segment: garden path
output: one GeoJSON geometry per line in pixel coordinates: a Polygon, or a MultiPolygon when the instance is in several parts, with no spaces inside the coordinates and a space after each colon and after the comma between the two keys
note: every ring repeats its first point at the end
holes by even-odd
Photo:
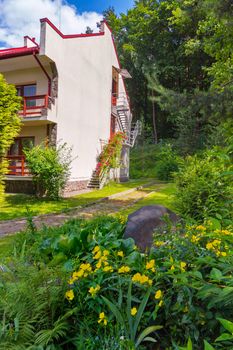
{"type": "MultiPolygon", "coordinates": [[[[37,228],[44,226],[42,225],[51,226],[56,226],[60,225],[66,221],[73,218],[89,218],[95,215],[104,215],[113,214],[123,209],[127,209],[132,206],[139,201],[154,192],[155,189],[159,190],[160,184],[155,184],[153,189],[151,186],[147,188],[145,187],[138,189],[129,190],[124,192],[118,193],[106,198],[102,199],[90,204],[86,207],[73,209],[67,212],[52,214],[41,215],[33,217],[33,221],[37,228]]],[[[0,237],[9,234],[17,233],[26,229],[27,225],[27,219],[16,219],[14,220],[0,221],[0,237]]]]}

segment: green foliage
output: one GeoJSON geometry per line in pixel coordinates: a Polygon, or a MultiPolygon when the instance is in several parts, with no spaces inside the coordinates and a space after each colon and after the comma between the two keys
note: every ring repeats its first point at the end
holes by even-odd
{"type": "Polygon", "coordinates": [[[173,179],[175,171],[177,173],[182,165],[182,158],[178,156],[177,152],[175,150],[172,146],[171,144],[167,143],[168,144],[162,145],[159,149],[159,151],[157,157],[158,157],[158,161],[156,165],[156,172],[158,179],[166,181],[173,179]]]}
{"type": "Polygon", "coordinates": [[[51,147],[41,144],[30,149],[25,149],[24,151],[26,158],[28,166],[33,176],[33,181],[35,182],[37,190],[37,195],[40,197],[45,196],[50,199],[55,200],[59,199],[61,194],[64,189],[69,177],[70,173],[70,166],[72,161],[71,157],[71,153],[72,149],[65,143],[56,147],[58,148],[51,147]]]}
{"type": "Polygon", "coordinates": [[[176,175],[176,183],[177,187],[176,200],[178,210],[183,216],[195,219],[200,221],[208,217],[214,217],[221,220],[224,225],[228,224],[230,219],[232,221],[233,209],[232,204],[233,192],[233,177],[231,156],[224,149],[216,148],[202,154],[193,156],[189,156],[186,160],[182,171],[176,175]]]}
{"type": "Polygon", "coordinates": [[[4,177],[7,171],[8,164],[4,158],[11,144],[13,143],[14,137],[16,137],[19,132],[21,123],[18,114],[18,112],[21,106],[21,100],[16,94],[16,90],[14,86],[7,84],[5,80],[0,73],[0,202],[2,202],[4,191],[4,177]]]}
{"type": "Polygon", "coordinates": [[[154,178],[156,177],[160,180],[167,181],[172,179],[174,172],[177,172],[182,164],[182,159],[178,155],[173,146],[169,143],[162,143],[162,142],[156,145],[148,145],[137,147],[131,151],[130,160],[130,176],[137,178],[143,177],[154,178]]]}
{"type": "Polygon", "coordinates": [[[0,330],[0,349],[15,349],[19,348],[68,350],[83,349],[94,350],[98,348],[121,350],[149,348],[149,342],[156,340],[161,348],[176,349],[183,344],[187,344],[189,336],[194,350],[202,348],[204,340],[206,349],[212,349],[206,345],[215,343],[214,347],[228,349],[229,344],[216,341],[216,334],[220,334],[219,318],[232,322],[232,294],[233,232],[231,228],[221,230],[219,222],[214,221],[197,226],[179,226],[175,229],[168,226],[156,232],[154,238],[154,245],[150,252],[142,254],[136,248],[132,239],[122,239],[125,223],[121,217],[113,218],[108,216],[88,221],[82,220],[73,220],[60,227],[22,233],[16,237],[14,253],[2,260],[0,282],[0,319],[2,320],[0,330]]]}

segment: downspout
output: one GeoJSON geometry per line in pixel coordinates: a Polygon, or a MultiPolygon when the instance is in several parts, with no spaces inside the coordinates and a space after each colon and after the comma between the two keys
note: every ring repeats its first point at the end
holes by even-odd
{"type": "Polygon", "coordinates": [[[51,94],[51,79],[49,75],[41,63],[39,59],[36,55],[34,51],[33,55],[38,64],[43,71],[46,76],[48,80],[48,96],[52,95],[51,94]]]}

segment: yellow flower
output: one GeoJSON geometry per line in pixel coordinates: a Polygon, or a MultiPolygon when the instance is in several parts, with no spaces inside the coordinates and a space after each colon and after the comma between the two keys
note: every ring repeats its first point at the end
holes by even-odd
{"type": "Polygon", "coordinates": [[[107,319],[104,312],[102,312],[99,314],[99,318],[98,323],[100,323],[98,324],[103,323],[105,327],[107,324],[107,319]]]}
{"type": "Polygon", "coordinates": [[[118,269],[118,273],[128,273],[130,271],[130,267],[128,266],[123,266],[118,269]]]}
{"type": "Polygon", "coordinates": [[[160,308],[163,304],[163,300],[160,300],[158,304],[158,305],[160,308]]]}
{"type": "Polygon", "coordinates": [[[225,252],[221,252],[221,256],[225,257],[226,255],[227,257],[227,253],[225,252]]]}
{"type": "Polygon", "coordinates": [[[162,241],[155,241],[154,244],[159,247],[165,244],[164,243],[163,241],[162,241]]]}
{"type": "Polygon", "coordinates": [[[74,299],[74,294],[73,290],[69,290],[65,293],[65,297],[70,301],[74,299]]]}
{"type": "Polygon", "coordinates": [[[96,268],[99,269],[101,268],[102,264],[102,262],[100,261],[96,264],[96,268]]]}
{"type": "Polygon", "coordinates": [[[94,254],[100,251],[100,247],[98,246],[97,246],[93,249],[92,253],[94,254]]]}
{"type": "Polygon", "coordinates": [[[184,262],[181,262],[180,265],[181,271],[185,271],[186,265],[188,265],[184,262]]]}
{"type": "Polygon", "coordinates": [[[136,283],[144,284],[146,283],[150,285],[152,285],[152,280],[147,277],[149,276],[143,275],[139,274],[141,273],[137,273],[132,277],[132,281],[136,283]]]}
{"type": "Polygon", "coordinates": [[[147,261],[146,268],[148,270],[152,270],[150,271],[155,272],[155,260],[153,259],[151,260],[148,262],[147,261]]]}
{"type": "Polygon", "coordinates": [[[157,300],[162,298],[162,291],[161,290],[157,290],[155,294],[155,299],[157,299],[157,300]]]}
{"type": "Polygon", "coordinates": [[[134,307],[132,308],[131,309],[131,315],[134,316],[137,314],[137,309],[138,308],[134,307]]]}
{"type": "Polygon", "coordinates": [[[124,257],[124,255],[123,251],[119,251],[117,254],[117,256],[124,257]]]}
{"type": "Polygon", "coordinates": [[[175,270],[175,268],[173,264],[170,268],[170,270],[173,270],[171,271],[175,270]]]}
{"type": "Polygon", "coordinates": [[[93,298],[100,289],[100,286],[98,285],[94,288],[95,287],[90,287],[89,292],[90,293],[93,298]]]}
{"type": "Polygon", "coordinates": [[[193,243],[197,243],[200,239],[200,237],[193,235],[192,234],[191,241],[193,243]]]}
{"type": "Polygon", "coordinates": [[[94,256],[93,259],[97,260],[100,259],[101,255],[102,255],[101,252],[102,251],[98,251],[94,256]]]}
{"type": "Polygon", "coordinates": [[[110,254],[108,250],[104,250],[103,252],[103,256],[106,257],[110,254]]]}
{"type": "Polygon", "coordinates": [[[90,264],[88,263],[84,264],[84,263],[80,265],[80,270],[91,272],[92,270],[92,268],[90,264]]]}
{"type": "Polygon", "coordinates": [[[207,229],[202,225],[198,225],[197,227],[196,225],[196,230],[199,230],[204,231],[207,229]]]}
{"type": "Polygon", "coordinates": [[[103,269],[104,272],[113,272],[113,267],[109,265],[110,266],[105,266],[103,269]]]}
{"type": "Polygon", "coordinates": [[[209,250],[213,249],[213,247],[212,242],[211,244],[210,242],[206,244],[206,249],[209,250]]]}

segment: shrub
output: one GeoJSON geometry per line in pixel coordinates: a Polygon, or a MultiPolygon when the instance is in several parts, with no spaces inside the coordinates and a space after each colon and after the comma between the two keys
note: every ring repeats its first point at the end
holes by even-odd
{"type": "Polygon", "coordinates": [[[178,156],[178,155],[170,143],[160,146],[159,151],[157,155],[157,159],[158,159],[156,166],[156,172],[158,179],[166,181],[173,179],[174,175],[174,173],[179,171],[179,167],[181,166],[182,162],[182,158],[178,156]]]}
{"type": "Polygon", "coordinates": [[[0,73],[0,203],[3,199],[4,187],[4,177],[7,172],[7,168],[8,164],[4,157],[13,141],[19,132],[21,123],[20,118],[18,115],[18,111],[21,105],[21,99],[16,94],[16,90],[14,86],[7,84],[5,80],[0,73]]]}
{"type": "Polygon", "coordinates": [[[33,181],[35,182],[38,196],[45,196],[53,200],[57,200],[61,194],[64,189],[70,174],[70,166],[72,161],[71,157],[71,153],[72,149],[65,143],[56,147],[45,146],[45,144],[41,144],[33,148],[24,150],[26,158],[27,164],[33,176],[33,181]]]}
{"type": "Polygon", "coordinates": [[[181,214],[186,217],[190,217],[200,221],[207,217],[215,217],[224,221],[227,225],[233,218],[233,209],[232,205],[233,191],[233,175],[232,170],[233,168],[230,157],[223,149],[216,148],[199,156],[198,155],[187,157],[183,170],[176,177],[177,191],[176,195],[177,199],[177,207],[181,214]]]}

